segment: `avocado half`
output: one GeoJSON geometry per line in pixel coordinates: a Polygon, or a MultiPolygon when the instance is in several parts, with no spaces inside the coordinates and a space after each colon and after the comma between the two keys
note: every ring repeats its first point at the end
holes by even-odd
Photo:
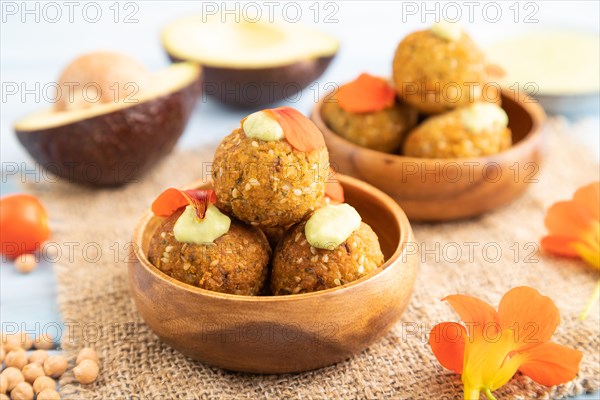
{"type": "Polygon", "coordinates": [[[209,17],[198,15],[176,20],[164,28],[162,35],[162,43],[172,61],[191,61],[201,65],[204,73],[204,94],[213,96],[228,105],[243,107],[257,107],[284,99],[294,100],[299,92],[320,76],[326,69],[339,49],[339,41],[334,37],[299,24],[279,24],[263,22],[234,22],[232,18],[226,18],[224,23],[217,15],[209,17]]]}
{"type": "Polygon", "coordinates": [[[14,129],[18,139],[35,160],[50,172],[70,181],[98,186],[113,186],[136,181],[141,174],[170,152],[183,132],[196,102],[201,93],[201,68],[193,63],[178,63],[152,75],[141,91],[136,95],[135,102],[100,102],[90,107],[64,110],[57,105],[52,109],[31,114],[15,122],[14,129]]]}

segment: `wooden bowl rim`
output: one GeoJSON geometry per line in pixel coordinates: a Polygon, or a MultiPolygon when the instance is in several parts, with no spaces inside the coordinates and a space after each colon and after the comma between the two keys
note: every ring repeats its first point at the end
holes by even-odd
{"type": "Polygon", "coordinates": [[[536,100],[524,92],[516,92],[501,88],[502,97],[508,97],[523,109],[532,118],[532,126],[528,133],[516,144],[512,144],[509,148],[494,154],[484,156],[474,157],[440,158],[416,157],[407,156],[394,153],[388,153],[361,146],[354,143],[339,135],[329,128],[322,118],[321,113],[322,104],[327,98],[333,94],[333,90],[325,93],[314,106],[310,116],[313,121],[321,131],[333,136],[356,151],[360,151],[365,153],[371,157],[385,157],[410,162],[473,162],[484,163],[492,157],[509,157],[514,153],[527,146],[538,141],[541,136],[541,127],[546,118],[545,112],[536,100]],[[516,94],[517,99],[511,98],[509,94],[516,94]]]}
{"type": "MultiPolygon", "coordinates": [[[[333,294],[347,291],[364,284],[385,273],[393,267],[402,267],[406,264],[400,261],[406,252],[408,243],[413,239],[412,229],[408,218],[400,206],[389,196],[379,189],[361,180],[338,173],[338,178],[342,185],[353,185],[368,195],[375,197],[387,204],[389,210],[395,217],[400,229],[400,235],[399,242],[393,254],[386,260],[384,264],[375,271],[359,279],[335,288],[331,288],[319,291],[301,294],[274,296],[251,296],[222,293],[196,287],[179,281],[162,272],[151,263],[142,249],[143,235],[149,221],[155,217],[149,209],[139,221],[134,231],[133,240],[133,251],[137,261],[146,271],[165,283],[188,292],[222,300],[258,303],[273,303],[295,301],[321,296],[326,297],[333,294]]],[[[194,189],[211,183],[202,180],[198,180],[188,185],[183,189],[194,189]]]]}

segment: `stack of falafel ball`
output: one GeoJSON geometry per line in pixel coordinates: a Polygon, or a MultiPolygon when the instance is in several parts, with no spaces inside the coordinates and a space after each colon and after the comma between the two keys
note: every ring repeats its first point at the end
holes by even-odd
{"type": "Polygon", "coordinates": [[[295,109],[282,107],[256,112],[243,119],[239,127],[223,139],[216,151],[213,164],[213,190],[186,190],[168,189],[157,198],[152,207],[153,213],[166,219],[153,235],[149,246],[148,257],[151,263],[169,276],[191,285],[218,292],[242,295],[284,295],[305,293],[337,287],[365,276],[382,265],[384,260],[377,236],[353,207],[344,203],[343,190],[338,182],[332,181],[328,152],[321,133],[311,121],[295,109]]]}
{"type": "Polygon", "coordinates": [[[456,158],[477,157],[497,153],[511,146],[511,132],[508,126],[508,117],[500,105],[501,99],[499,85],[492,80],[503,73],[501,68],[487,63],[483,54],[472,40],[458,24],[442,22],[434,25],[429,29],[408,34],[398,45],[393,62],[393,83],[364,73],[354,81],[342,86],[324,103],[321,111],[323,120],[333,132],[358,145],[384,152],[414,157],[435,158],[456,158]]]}

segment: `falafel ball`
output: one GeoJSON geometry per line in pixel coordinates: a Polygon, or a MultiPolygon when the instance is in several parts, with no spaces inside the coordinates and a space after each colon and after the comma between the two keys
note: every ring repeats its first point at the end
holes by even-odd
{"type": "Polygon", "coordinates": [[[223,293],[242,295],[259,295],[265,284],[268,273],[268,267],[271,251],[269,244],[262,231],[232,219],[229,231],[218,238],[212,243],[201,244],[183,243],[176,240],[173,230],[176,223],[183,211],[179,210],[172,215],[156,230],[150,242],[148,256],[151,263],[164,273],[182,282],[205,289],[223,293]]]}
{"type": "Polygon", "coordinates": [[[260,227],[285,227],[300,221],[317,206],[324,196],[326,181],[328,176],[329,158],[327,150],[324,146],[309,152],[300,151],[292,147],[287,140],[262,140],[250,137],[241,128],[235,130],[221,142],[216,151],[213,166],[213,180],[219,208],[249,224],[260,227]]]}
{"type": "Polygon", "coordinates": [[[489,79],[483,54],[469,36],[456,24],[438,24],[429,29],[412,33],[405,37],[398,45],[393,62],[393,79],[397,92],[401,99],[426,114],[439,113],[467,105],[477,101],[499,102],[499,92],[493,99],[489,98],[487,86],[489,79]]]}
{"type": "Polygon", "coordinates": [[[312,292],[340,286],[358,279],[379,268],[385,262],[376,233],[365,223],[360,221],[360,226],[341,244],[331,250],[316,248],[309,243],[305,235],[306,221],[298,224],[290,229],[275,250],[272,264],[271,287],[273,295],[286,295],[312,292]]]}
{"type": "Polygon", "coordinates": [[[477,103],[467,107],[429,118],[411,132],[407,138],[404,145],[403,154],[407,156],[430,158],[463,158],[483,156],[497,153],[511,146],[512,138],[511,131],[508,127],[508,117],[502,109],[494,104],[484,103],[477,103]]]}
{"type": "Polygon", "coordinates": [[[418,114],[414,108],[396,102],[392,107],[377,111],[361,113],[353,113],[346,111],[336,101],[325,101],[322,108],[322,116],[325,122],[335,133],[360,146],[383,152],[394,153],[400,149],[405,133],[416,125],[418,114]]]}

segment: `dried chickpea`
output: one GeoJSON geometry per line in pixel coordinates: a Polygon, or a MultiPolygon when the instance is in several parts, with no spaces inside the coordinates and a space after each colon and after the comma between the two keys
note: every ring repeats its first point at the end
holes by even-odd
{"type": "Polygon", "coordinates": [[[35,380],[34,385],[33,383],[34,392],[39,394],[41,392],[48,389],[55,390],[56,388],[56,382],[51,378],[47,376],[41,376],[35,380]]]}
{"type": "Polygon", "coordinates": [[[16,349],[21,348],[27,350],[31,348],[33,341],[30,335],[22,332],[18,332],[14,333],[9,333],[11,334],[2,333],[2,342],[5,352],[9,352],[16,349]]]}
{"type": "Polygon", "coordinates": [[[27,274],[33,271],[37,267],[37,263],[35,255],[31,254],[24,254],[14,259],[14,264],[17,271],[23,274],[27,274]]]}
{"type": "Polygon", "coordinates": [[[0,374],[0,393],[6,393],[7,391],[8,382],[6,376],[0,374]]]}
{"type": "Polygon", "coordinates": [[[48,357],[49,356],[46,350],[34,350],[29,356],[29,362],[32,363],[39,363],[37,364],[43,365],[44,362],[48,357]]]}
{"type": "Polygon", "coordinates": [[[83,384],[90,384],[94,382],[97,378],[99,373],[99,366],[95,361],[91,360],[82,360],[80,364],[76,366],[73,370],[75,377],[77,381],[83,384]]]}
{"type": "Polygon", "coordinates": [[[43,367],[39,364],[37,363],[32,363],[28,364],[22,369],[22,373],[26,382],[33,384],[38,377],[43,376],[45,375],[43,367]]]}
{"type": "Polygon", "coordinates": [[[10,392],[10,396],[11,400],[34,400],[34,392],[32,387],[29,383],[25,382],[21,382],[10,392]]]}
{"type": "Polygon", "coordinates": [[[56,390],[52,389],[46,389],[37,394],[37,400],[60,400],[60,396],[58,392],[56,390]]]}
{"type": "Polygon", "coordinates": [[[6,353],[8,353],[13,350],[22,349],[23,347],[19,333],[15,333],[15,334],[4,335],[3,340],[3,346],[6,353]]]}
{"type": "Polygon", "coordinates": [[[99,359],[97,353],[94,349],[87,347],[81,350],[78,355],[76,361],[76,365],[78,365],[84,360],[88,359],[94,361],[98,364],[99,364],[99,359]]]}
{"type": "Polygon", "coordinates": [[[14,367],[7,367],[1,374],[6,377],[5,378],[7,381],[7,391],[11,391],[18,383],[24,382],[24,378],[20,370],[14,367]]]}
{"type": "Polygon", "coordinates": [[[53,338],[46,334],[42,334],[42,335],[37,336],[34,342],[33,341],[33,346],[37,349],[45,350],[49,350],[53,348],[54,347],[54,343],[53,338]]]}
{"type": "Polygon", "coordinates": [[[23,368],[28,363],[27,358],[27,353],[22,349],[11,350],[8,354],[6,354],[4,362],[7,367],[14,367],[19,369],[19,370],[23,368]]]}
{"type": "Polygon", "coordinates": [[[67,368],[67,360],[63,356],[57,355],[50,355],[44,362],[43,367],[45,372],[47,376],[54,378],[58,378],[64,373],[67,368]]]}

